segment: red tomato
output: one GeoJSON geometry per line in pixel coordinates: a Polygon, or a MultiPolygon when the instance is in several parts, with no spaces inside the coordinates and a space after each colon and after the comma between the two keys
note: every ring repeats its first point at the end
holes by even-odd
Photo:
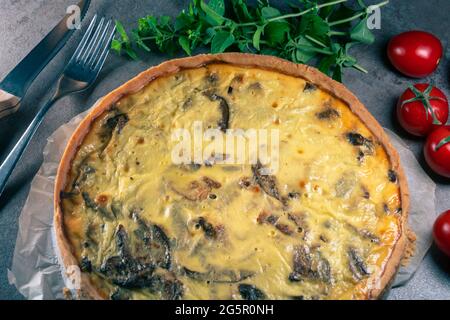
{"type": "Polygon", "coordinates": [[[434,131],[428,136],[424,149],[425,158],[430,167],[437,173],[445,177],[450,178],[450,126],[443,126],[434,131]]]}
{"type": "Polygon", "coordinates": [[[426,77],[435,71],[443,54],[443,48],[439,39],[432,34],[421,31],[411,31],[402,33],[392,38],[388,45],[388,56],[392,64],[402,73],[408,76],[418,78],[426,77]]]}
{"type": "Polygon", "coordinates": [[[411,134],[418,136],[425,136],[430,132],[440,126],[445,125],[448,119],[449,113],[448,101],[444,93],[439,89],[428,84],[417,84],[405,91],[400,98],[397,105],[397,113],[398,119],[402,127],[411,134]]]}
{"type": "Polygon", "coordinates": [[[450,209],[439,216],[434,225],[433,230],[433,235],[435,242],[439,249],[450,257],[450,209]]]}

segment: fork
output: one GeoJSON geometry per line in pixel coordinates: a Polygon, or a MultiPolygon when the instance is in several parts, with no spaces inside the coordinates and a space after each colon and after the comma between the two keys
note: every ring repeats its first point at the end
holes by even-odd
{"type": "Polygon", "coordinates": [[[43,105],[27,129],[0,167],[0,196],[3,192],[7,181],[26,148],[42,122],[46,114],[53,105],[60,99],[68,95],[86,90],[95,82],[108,56],[110,43],[115,33],[115,26],[111,19],[101,18],[99,22],[96,14],[92,20],[86,32],[73,55],[57,81],[55,92],[45,105],[43,105]]]}

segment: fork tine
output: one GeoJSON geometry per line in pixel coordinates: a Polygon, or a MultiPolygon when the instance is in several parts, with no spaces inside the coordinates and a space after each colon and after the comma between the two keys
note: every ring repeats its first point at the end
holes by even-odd
{"type": "Polygon", "coordinates": [[[104,48],[94,68],[94,70],[101,70],[101,69],[103,66],[110,51],[110,44],[115,34],[116,28],[116,26],[114,26],[110,35],[107,39],[107,40],[104,44],[104,48]]]}
{"type": "Polygon", "coordinates": [[[86,48],[80,58],[81,63],[82,62],[86,62],[90,56],[95,45],[95,44],[97,41],[103,26],[105,19],[106,18],[102,17],[99,23],[96,27],[94,34],[89,40],[87,48],[86,48]]]}
{"type": "Polygon", "coordinates": [[[92,20],[86,32],[77,48],[72,57],[72,59],[78,60],[80,54],[84,48],[90,36],[95,25],[95,23],[97,19],[97,15],[95,15],[92,20]]]}
{"type": "Polygon", "coordinates": [[[108,34],[110,27],[112,21],[109,19],[106,25],[103,29],[100,39],[98,40],[96,45],[92,53],[87,62],[87,66],[88,65],[91,67],[93,67],[94,62],[95,62],[102,50],[104,41],[108,34]]]}

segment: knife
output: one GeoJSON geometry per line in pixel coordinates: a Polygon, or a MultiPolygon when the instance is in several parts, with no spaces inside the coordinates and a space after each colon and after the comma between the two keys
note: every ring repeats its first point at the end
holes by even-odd
{"type": "MultiPolygon", "coordinates": [[[[25,95],[29,87],[34,80],[44,68],[62,48],[76,29],[68,25],[73,18],[73,12],[65,16],[58,24],[0,83],[0,118],[4,117],[15,112],[19,107],[21,100],[25,95]]],[[[90,0],[81,0],[78,5],[80,16],[80,22],[84,17],[90,5],[90,0]]]]}

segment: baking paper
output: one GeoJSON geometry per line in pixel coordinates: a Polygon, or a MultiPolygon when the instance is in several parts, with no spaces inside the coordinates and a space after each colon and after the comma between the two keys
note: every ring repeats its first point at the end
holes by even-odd
{"type": "MultiPolygon", "coordinates": [[[[53,189],[58,165],[66,145],[71,135],[86,114],[82,113],[61,127],[49,138],[44,153],[44,161],[40,169],[32,182],[28,198],[19,218],[19,228],[11,270],[8,270],[8,280],[28,299],[64,299],[63,289],[71,286],[61,266],[53,228],[53,189]]],[[[407,266],[401,267],[394,283],[394,287],[405,285],[414,274],[432,243],[431,231],[433,223],[436,217],[435,202],[435,184],[422,169],[413,154],[401,140],[400,138],[390,131],[386,130],[399,153],[409,182],[411,197],[411,210],[409,218],[410,225],[417,236],[416,252],[407,266]]]]}
{"type": "Polygon", "coordinates": [[[410,202],[409,225],[416,235],[416,243],[415,241],[416,250],[414,256],[410,258],[409,263],[399,269],[397,276],[393,285],[394,288],[400,286],[405,285],[413,276],[433,242],[432,235],[433,224],[437,217],[435,205],[435,192],[436,186],[432,179],[428,176],[416,159],[412,151],[408,149],[407,145],[393,132],[385,128],[385,130],[390,137],[392,143],[399,153],[401,160],[408,182],[410,194],[410,202]]]}

